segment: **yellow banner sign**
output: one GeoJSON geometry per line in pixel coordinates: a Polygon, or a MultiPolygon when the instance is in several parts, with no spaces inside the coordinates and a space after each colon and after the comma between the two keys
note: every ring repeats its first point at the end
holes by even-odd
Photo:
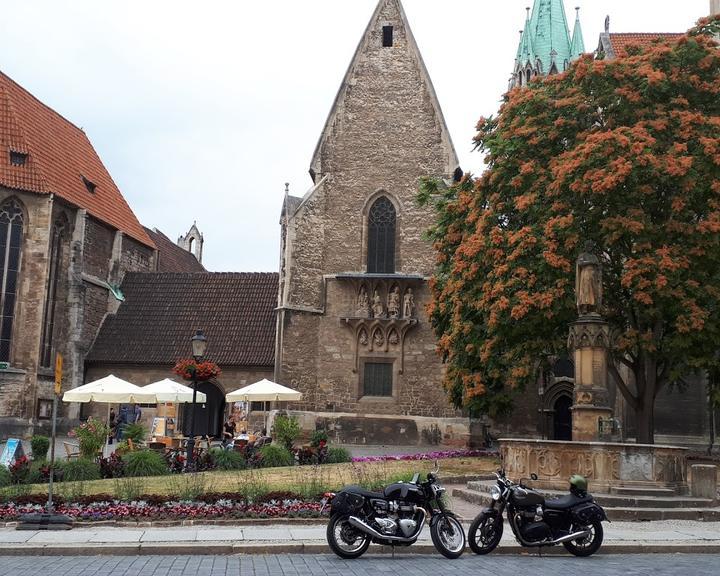
{"type": "Polygon", "coordinates": [[[63,363],[63,359],[62,355],[58,353],[56,356],[55,375],[55,394],[59,395],[62,390],[62,385],[63,363]]]}

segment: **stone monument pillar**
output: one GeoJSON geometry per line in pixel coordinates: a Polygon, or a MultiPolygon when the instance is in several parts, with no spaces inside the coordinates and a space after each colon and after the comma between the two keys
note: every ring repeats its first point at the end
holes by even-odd
{"type": "Polygon", "coordinates": [[[610,335],[609,326],[600,313],[602,305],[602,271],[599,259],[593,254],[594,246],[593,242],[586,242],[584,252],[578,257],[576,265],[576,301],[579,315],[578,320],[571,324],[568,342],[568,348],[574,359],[575,373],[574,402],[572,409],[573,426],[572,435],[573,441],[600,441],[600,420],[612,418],[612,409],[608,406],[607,363],[610,335]]]}

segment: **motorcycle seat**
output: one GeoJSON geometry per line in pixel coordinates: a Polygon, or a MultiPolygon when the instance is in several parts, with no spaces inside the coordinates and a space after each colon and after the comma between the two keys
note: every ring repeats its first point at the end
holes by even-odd
{"type": "Polygon", "coordinates": [[[579,497],[573,494],[569,494],[555,499],[545,500],[545,508],[557,510],[567,510],[579,504],[589,502],[592,500],[592,496],[586,495],[583,497],[579,497]]]}
{"type": "Polygon", "coordinates": [[[359,495],[364,497],[376,499],[385,499],[384,494],[375,492],[368,491],[360,486],[354,485],[344,487],[343,491],[350,493],[359,495]]]}

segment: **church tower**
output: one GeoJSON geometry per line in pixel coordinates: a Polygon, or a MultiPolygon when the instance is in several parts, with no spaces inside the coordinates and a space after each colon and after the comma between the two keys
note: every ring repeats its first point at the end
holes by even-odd
{"type": "Polygon", "coordinates": [[[193,254],[200,263],[202,263],[202,253],[204,240],[202,235],[194,222],[187,234],[178,238],[177,245],[182,248],[193,254]]]}
{"type": "Polygon", "coordinates": [[[557,74],[568,69],[571,62],[579,58],[585,51],[583,36],[579,16],[579,8],[577,8],[574,29],[571,36],[566,16],[563,0],[535,0],[532,10],[528,7],[525,25],[521,33],[514,69],[510,82],[510,88],[527,85],[534,76],[557,74]]]}
{"type": "Polygon", "coordinates": [[[339,412],[358,416],[348,427],[363,438],[343,437],[345,441],[413,442],[420,431],[412,416],[446,417],[454,415],[441,385],[443,367],[435,352],[435,340],[424,309],[429,297],[427,281],[434,269],[434,252],[422,235],[434,220],[431,208],[417,206],[418,180],[425,175],[449,180],[462,175],[441,109],[400,0],[380,0],[346,73],[312,157],[310,172],[314,185],[302,198],[286,194],[281,217],[281,251],[275,379],[303,392],[303,402],[294,406],[310,413],[307,418],[329,418],[339,412]]]}

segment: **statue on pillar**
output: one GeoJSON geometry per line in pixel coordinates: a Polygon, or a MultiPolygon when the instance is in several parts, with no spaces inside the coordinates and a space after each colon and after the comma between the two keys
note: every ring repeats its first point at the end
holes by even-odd
{"type": "Polygon", "coordinates": [[[399,289],[396,285],[393,290],[389,293],[388,298],[388,306],[387,304],[388,316],[391,318],[398,318],[400,311],[400,294],[399,289]]]}
{"type": "Polygon", "coordinates": [[[587,241],[584,246],[584,250],[577,259],[576,266],[576,301],[578,312],[581,316],[599,316],[599,311],[602,305],[602,271],[600,262],[597,256],[593,252],[595,246],[592,241],[587,241]]]}
{"type": "Polygon", "coordinates": [[[414,296],[411,288],[408,288],[406,293],[403,299],[403,318],[412,318],[414,313],[415,307],[414,296]]]}
{"type": "Polygon", "coordinates": [[[370,311],[369,298],[365,286],[363,285],[358,296],[356,315],[362,318],[370,318],[370,311]]]}
{"type": "Polygon", "coordinates": [[[385,309],[378,291],[379,290],[375,289],[373,297],[373,307],[372,305],[373,316],[376,318],[385,318],[385,309]]]}

